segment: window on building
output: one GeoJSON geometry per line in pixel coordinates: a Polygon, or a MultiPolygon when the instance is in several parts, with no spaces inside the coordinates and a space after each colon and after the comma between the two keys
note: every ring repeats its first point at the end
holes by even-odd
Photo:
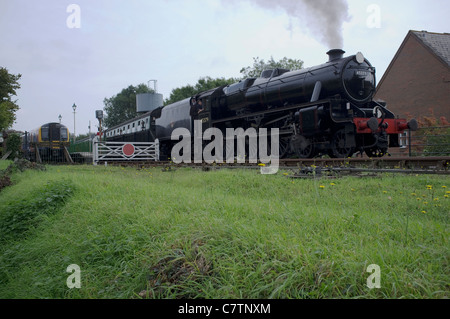
{"type": "Polygon", "coordinates": [[[409,139],[409,131],[405,131],[404,133],[400,133],[399,136],[399,142],[400,148],[407,148],[409,144],[408,145],[409,139]]]}

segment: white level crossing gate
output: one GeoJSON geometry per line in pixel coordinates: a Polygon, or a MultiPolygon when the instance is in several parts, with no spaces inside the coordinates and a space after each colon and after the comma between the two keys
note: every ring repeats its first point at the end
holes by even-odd
{"type": "Polygon", "coordinates": [[[98,137],[94,139],[93,156],[93,162],[95,166],[100,162],[111,162],[115,161],[119,162],[130,161],[159,161],[159,141],[151,142],[102,142],[98,141],[98,137]]]}

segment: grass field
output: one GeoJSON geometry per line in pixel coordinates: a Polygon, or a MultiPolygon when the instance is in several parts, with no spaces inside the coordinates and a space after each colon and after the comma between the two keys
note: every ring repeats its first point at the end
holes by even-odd
{"type": "MultiPolygon", "coordinates": [[[[79,166],[48,166],[45,171],[28,170],[14,173],[11,178],[13,185],[0,190],[0,298],[342,298],[449,298],[449,243],[450,181],[446,177],[384,175],[374,178],[349,177],[334,179],[292,180],[281,172],[277,175],[262,175],[256,170],[215,170],[207,172],[188,168],[165,171],[160,168],[138,169],[134,168],[79,166]],[[81,288],[69,288],[67,267],[73,264],[79,265],[81,288]],[[367,269],[372,263],[379,266],[380,288],[368,288],[367,283],[373,279],[367,269]]],[[[2,162],[0,168],[5,169],[8,163],[2,162]]]]}

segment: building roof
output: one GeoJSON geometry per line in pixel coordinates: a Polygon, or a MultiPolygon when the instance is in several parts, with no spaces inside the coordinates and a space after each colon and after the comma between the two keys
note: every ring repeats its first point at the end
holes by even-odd
{"type": "Polygon", "coordinates": [[[450,33],[435,33],[424,31],[409,31],[412,33],[425,45],[438,57],[450,67],[450,33]]]}
{"type": "Polygon", "coordinates": [[[418,31],[410,30],[404,40],[379,82],[378,81],[377,90],[381,86],[404,47],[406,43],[411,37],[415,37],[421,44],[443,64],[450,69],[450,33],[438,33],[423,31],[418,31]]]}

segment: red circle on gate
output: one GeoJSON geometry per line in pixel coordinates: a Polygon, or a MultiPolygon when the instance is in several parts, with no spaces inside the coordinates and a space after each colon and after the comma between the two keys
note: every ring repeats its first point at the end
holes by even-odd
{"type": "Polygon", "coordinates": [[[129,157],[133,155],[135,152],[135,147],[131,144],[126,144],[125,146],[124,144],[122,151],[124,155],[129,157]]]}

